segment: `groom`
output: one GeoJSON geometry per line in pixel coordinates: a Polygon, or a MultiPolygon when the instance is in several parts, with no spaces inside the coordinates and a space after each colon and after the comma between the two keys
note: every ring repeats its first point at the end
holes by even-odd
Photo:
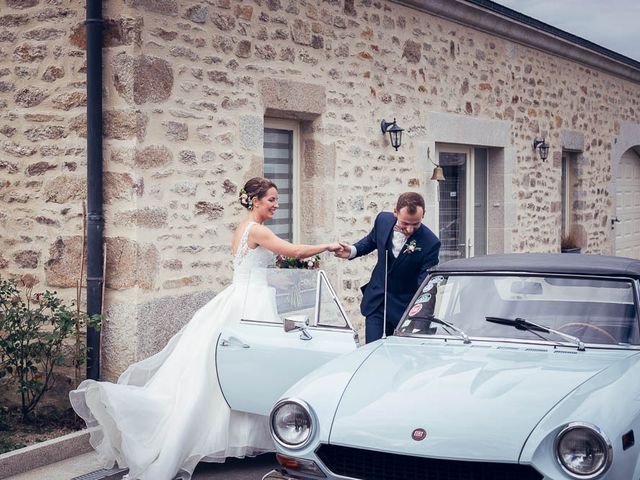
{"type": "Polygon", "coordinates": [[[385,270],[385,255],[387,259],[387,304],[386,335],[392,335],[404,311],[427,274],[427,270],[438,263],[440,241],[433,232],[422,223],[425,211],[425,201],[419,193],[408,192],[400,195],[393,213],[383,211],[377,215],[373,228],[369,234],[353,245],[341,243],[343,248],[334,254],[340,258],[351,259],[366,255],[377,249],[378,260],[368,284],[361,287],[363,294],[361,305],[361,312],[365,319],[366,344],[383,337],[385,270]]]}

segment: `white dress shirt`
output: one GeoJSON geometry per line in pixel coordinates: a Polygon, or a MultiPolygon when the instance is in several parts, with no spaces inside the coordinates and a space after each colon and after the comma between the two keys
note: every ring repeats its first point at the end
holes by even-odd
{"type": "MultiPolygon", "coordinates": [[[[398,257],[406,241],[407,237],[402,233],[403,232],[393,231],[392,246],[392,252],[394,257],[398,257]]],[[[355,246],[351,245],[351,253],[348,259],[353,259],[357,254],[357,250],[355,246]]]]}
{"type": "Polygon", "coordinates": [[[392,247],[392,252],[395,258],[399,256],[402,249],[405,243],[407,238],[404,233],[393,230],[392,247]]]}

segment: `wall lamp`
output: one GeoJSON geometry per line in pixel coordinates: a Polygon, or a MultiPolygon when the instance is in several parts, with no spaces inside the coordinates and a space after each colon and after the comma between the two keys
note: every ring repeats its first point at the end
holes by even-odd
{"type": "Polygon", "coordinates": [[[396,152],[401,145],[401,141],[403,129],[398,126],[395,117],[392,123],[387,122],[384,120],[381,121],[381,129],[383,134],[389,133],[391,145],[395,148],[396,152]]]}
{"type": "Polygon", "coordinates": [[[536,137],[533,142],[533,146],[534,150],[537,149],[539,150],[539,155],[542,161],[546,160],[548,156],[549,146],[546,142],[545,139],[539,141],[536,137]]]}

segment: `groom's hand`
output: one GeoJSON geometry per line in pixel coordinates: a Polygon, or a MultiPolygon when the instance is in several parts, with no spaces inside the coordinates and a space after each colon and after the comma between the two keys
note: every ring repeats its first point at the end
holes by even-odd
{"type": "Polygon", "coordinates": [[[348,244],[343,242],[339,242],[340,248],[340,249],[335,251],[334,254],[335,256],[343,259],[347,259],[350,257],[351,253],[351,246],[348,244]]]}
{"type": "Polygon", "coordinates": [[[342,247],[339,242],[332,242],[334,243],[330,243],[327,248],[327,251],[332,252],[336,252],[340,250],[341,250],[342,247]]]}

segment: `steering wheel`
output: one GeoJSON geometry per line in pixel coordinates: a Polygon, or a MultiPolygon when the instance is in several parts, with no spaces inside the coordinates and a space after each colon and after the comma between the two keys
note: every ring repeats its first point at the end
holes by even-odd
{"type": "Polygon", "coordinates": [[[619,342],[608,332],[602,328],[591,324],[580,322],[571,322],[562,325],[557,328],[557,330],[561,331],[564,329],[568,329],[574,327],[581,327],[593,330],[602,338],[603,337],[607,339],[607,343],[618,344],[619,342]]]}

